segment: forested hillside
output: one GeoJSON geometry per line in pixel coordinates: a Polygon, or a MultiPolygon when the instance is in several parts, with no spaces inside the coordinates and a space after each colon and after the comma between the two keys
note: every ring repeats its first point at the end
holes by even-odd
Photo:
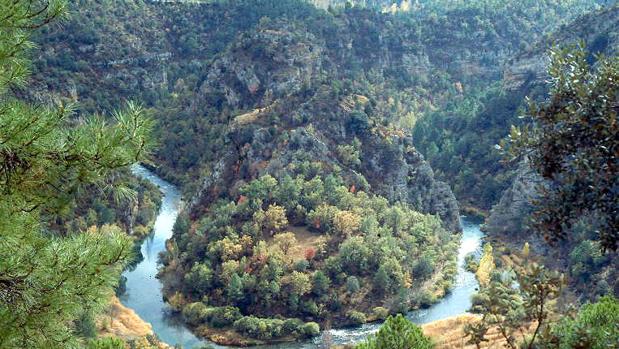
{"type": "Polygon", "coordinates": [[[609,55],[616,53],[617,7],[591,13],[573,22],[568,22],[554,32],[549,26],[545,35],[529,42],[522,47],[523,51],[513,52],[511,57],[501,65],[502,78],[495,80],[486,80],[484,85],[480,85],[458,100],[452,100],[443,107],[432,112],[415,125],[414,134],[415,145],[427,158],[440,178],[449,181],[462,206],[470,205],[487,210],[497,203],[502,193],[510,184],[516,165],[503,165],[502,156],[494,147],[503,138],[507,136],[511,125],[521,124],[522,107],[526,107],[525,98],[542,99],[547,97],[546,70],[549,61],[548,52],[553,45],[570,45],[583,39],[592,59],[597,52],[609,55]]]}
{"type": "MultiPolygon", "coordinates": [[[[542,240],[543,236],[535,233],[540,230],[535,226],[537,202],[552,203],[551,199],[545,196],[552,191],[540,189],[539,182],[552,187],[555,181],[561,183],[559,179],[544,177],[532,169],[529,159],[517,158],[510,164],[511,168],[516,168],[516,178],[502,196],[500,201],[492,210],[486,225],[487,230],[495,237],[509,236],[520,243],[526,240],[533,242],[539,253],[543,251],[546,256],[546,263],[550,265],[560,263],[565,266],[571,277],[570,282],[582,294],[591,299],[612,289],[615,294],[619,289],[616,272],[618,260],[615,252],[601,253],[600,248],[608,238],[604,231],[616,231],[617,229],[609,218],[609,213],[600,214],[597,218],[592,220],[587,209],[579,209],[579,213],[571,217],[572,223],[562,222],[568,232],[555,249],[549,249],[542,240]],[[610,224],[605,229],[596,224],[610,224]]],[[[551,90],[547,82],[550,78],[548,67],[550,54],[546,48],[552,43],[561,42],[566,47],[573,45],[583,46],[582,60],[595,67],[599,66],[598,59],[602,57],[616,57],[619,44],[619,6],[586,15],[561,28],[547,39],[528,51],[522,53],[513,59],[506,70],[503,84],[506,96],[520,95],[521,91],[542,101],[551,90]]],[[[525,107],[519,113],[503,115],[503,119],[514,124],[527,124],[531,120],[524,118],[518,121],[517,117],[527,115],[525,107]]],[[[596,181],[589,184],[589,191],[593,194],[600,183],[596,181]]],[[[617,205],[615,196],[609,198],[613,207],[617,205]]],[[[600,199],[591,200],[603,207],[600,199]]],[[[580,174],[582,180],[593,176],[580,174]]],[[[577,143],[576,135],[570,137],[572,142],[577,143]]],[[[513,137],[516,131],[511,131],[509,137],[513,137]]],[[[566,203],[576,200],[572,196],[566,203]]],[[[565,208],[565,212],[570,212],[571,208],[565,208]]],[[[551,57],[558,56],[556,51],[551,57]]],[[[592,142],[594,137],[587,136],[592,142]]],[[[610,215],[616,217],[616,212],[610,215]]],[[[554,216],[561,217],[561,213],[554,216]]]]}
{"type": "MultiPolygon", "coordinates": [[[[366,95],[376,107],[376,117],[405,130],[410,130],[419,119],[425,120],[416,130],[414,142],[429,159],[441,178],[450,182],[460,200],[466,204],[487,209],[497,200],[509,177],[496,166],[498,157],[490,148],[502,135],[505,124],[482,125],[486,141],[468,147],[469,138],[454,140],[451,132],[435,123],[445,115],[469,115],[479,113],[485,95],[493,94],[502,75],[504,63],[519,51],[532,45],[551,29],[595,6],[595,2],[582,0],[557,3],[550,1],[492,3],[480,1],[457,5],[447,2],[419,3],[420,10],[394,16],[359,7],[351,9],[337,8],[334,16],[297,1],[246,1],[211,2],[207,4],[127,2],[126,6],[116,6],[110,2],[82,1],[61,29],[52,29],[40,38],[46,42],[46,49],[34,66],[49,73],[39,86],[42,91],[50,90],[80,101],[79,107],[86,111],[113,109],[114,96],[137,99],[151,106],[165,125],[159,155],[162,172],[192,187],[217,156],[228,123],[223,108],[231,115],[266,107],[280,95],[264,101],[253,95],[244,105],[223,106],[219,100],[204,99],[204,86],[215,58],[225,54],[227,47],[267,26],[288,33],[290,41],[308,34],[318,52],[306,59],[316,65],[305,81],[293,81],[298,85],[304,82],[310,95],[328,80],[328,84],[337,84],[344,93],[366,95]],[[481,154],[477,164],[446,154],[463,153],[481,154]],[[172,149],[181,149],[185,156],[178,158],[172,149]],[[276,23],[259,23],[264,16],[276,23]]],[[[462,116],[448,127],[465,123],[468,117],[462,116]]],[[[269,87],[259,86],[264,91],[256,91],[260,97],[269,87]]],[[[248,57],[258,62],[268,57],[248,57]]],[[[240,80],[252,77],[240,75],[240,80]]]]}

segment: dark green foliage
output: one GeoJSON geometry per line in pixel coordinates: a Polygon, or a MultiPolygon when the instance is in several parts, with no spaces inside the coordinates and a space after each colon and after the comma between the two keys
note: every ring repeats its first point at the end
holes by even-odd
{"type": "Polygon", "coordinates": [[[400,314],[394,317],[390,316],[381,327],[377,334],[372,336],[365,342],[360,344],[355,347],[357,349],[430,349],[434,347],[430,339],[425,337],[420,327],[412,323],[400,314]]]}
{"type": "Polygon", "coordinates": [[[313,291],[316,295],[321,296],[327,293],[330,287],[331,281],[327,275],[322,271],[318,271],[314,273],[313,278],[313,291]]]}
{"type": "MultiPolygon", "coordinates": [[[[222,177],[230,181],[208,188],[205,200],[190,205],[188,212],[177,221],[162,272],[166,296],[188,302],[182,314],[192,326],[230,327],[255,338],[272,339],[291,334],[296,337],[317,335],[317,323],[301,324],[266,317],[302,317],[323,321],[351,314],[361,320],[346,296],[370,294],[363,305],[373,307],[395,297],[402,312],[412,305],[433,303],[433,290],[418,289],[436,273],[445,272],[436,288],[445,288],[454,272],[454,240],[435,218],[414,212],[423,209],[420,195],[407,201],[413,205],[393,204],[369,191],[382,183],[382,169],[398,168],[402,158],[416,155],[406,131],[416,124],[414,142],[426,153],[442,179],[448,179],[463,202],[488,208],[510,180],[492,147],[504,135],[522,99],[503,95],[494,83],[499,80],[503,63],[518,49],[525,47],[561,21],[592,7],[594,1],[476,1],[463,4],[450,1],[423,1],[409,14],[390,15],[350,6],[344,11],[320,12],[307,3],[293,0],[213,1],[196,4],[130,1],[123,7],[112,1],[76,1],[74,18],[62,29],[50,29],[40,37],[47,47],[34,67],[40,87],[80,102],[76,113],[113,109],[119,96],[144,100],[160,122],[157,132],[162,144],[157,152],[158,172],[182,184],[186,194],[199,193],[230,153],[239,157],[224,165],[222,177]],[[238,117],[262,108],[269,109],[240,127],[238,117]],[[324,155],[313,157],[313,141],[327,148],[324,155]],[[301,247],[282,235],[290,229],[301,247]],[[288,70],[309,66],[298,76],[288,70]],[[242,314],[256,314],[265,318],[245,318],[242,314]],[[293,249],[310,245],[303,254],[293,249]],[[277,162],[287,164],[286,169],[277,169],[277,162]],[[276,158],[279,151],[292,156],[276,158]]],[[[102,200],[85,204],[93,209],[77,213],[75,227],[117,222],[123,219],[117,207],[102,200]]],[[[90,133],[76,141],[92,150],[123,137],[123,132],[90,133]]],[[[587,266],[605,263],[584,247],[574,254],[574,265],[587,266]]],[[[105,169],[90,165],[67,173],[69,177],[98,176],[105,169]]],[[[600,50],[608,46],[608,37],[599,36],[592,46],[600,50]]],[[[135,218],[143,226],[153,217],[144,209],[135,218]]],[[[43,189],[44,200],[56,197],[43,189]]],[[[131,108],[132,116],[144,112],[138,108],[131,108]]],[[[121,126],[135,126],[119,117],[121,126]]],[[[52,177],[52,185],[66,180],[52,177]]],[[[124,158],[129,152],[114,148],[124,158]]],[[[585,276],[577,267],[573,275],[585,276]]],[[[416,185],[410,177],[406,185],[416,185]]]]}
{"type": "MultiPolygon", "coordinates": [[[[40,38],[40,42],[54,49],[41,56],[35,67],[37,83],[65,96],[79,96],[79,111],[113,110],[118,96],[138,99],[151,106],[161,126],[158,130],[161,146],[156,152],[161,164],[157,171],[186,185],[186,192],[192,192],[196,181],[209,168],[208,163],[218,160],[218,151],[226,141],[225,136],[229,120],[243,111],[266,106],[260,99],[263,90],[242,97],[242,106],[229,106],[222,91],[205,92],[201,90],[214,59],[237,46],[266,71],[277,69],[269,59],[275,52],[265,45],[251,45],[252,36],[264,29],[293,33],[297,43],[311,34],[317,38],[332,62],[322,65],[321,81],[311,81],[298,96],[301,100],[321,104],[330,99],[337,100],[353,92],[371,97],[368,104],[347,114],[348,127],[353,133],[366,134],[374,123],[371,116],[378,114],[388,122],[408,128],[435,106],[442,107],[459,96],[453,85],[462,81],[467,92],[499,79],[501,72],[497,69],[514,51],[527,46],[547,30],[594,7],[595,0],[550,1],[462,2],[423,3],[408,13],[394,16],[357,7],[335,14],[318,10],[304,0],[212,1],[189,5],[181,3],[130,1],[127,6],[118,7],[112,2],[85,0],[72,7],[73,15],[61,30],[50,28],[40,38]],[[458,61],[470,61],[482,71],[488,67],[488,73],[470,74],[458,61]],[[486,49],[481,55],[478,47],[481,39],[486,49]],[[340,50],[349,43],[353,43],[351,50],[340,50]],[[402,60],[411,57],[412,63],[402,60]]],[[[450,172],[444,166],[438,166],[448,179],[456,181],[454,174],[473,173],[477,187],[467,194],[483,191],[483,198],[494,199],[505,185],[502,177],[484,187],[481,178],[491,178],[497,171],[479,174],[480,165],[455,161],[450,172]]],[[[475,148],[483,154],[491,151],[483,146],[496,141],[495,130],[484,129],[492,134],[475,148]]],[[[444,136],[424,137],[442,147],[444,136]]],[[[291,106],[302,103],[287,101],[282,114],[291,114],[291,106]]],[[[455,191],[465,193],[467,187],[463,184],[455,191]]],[[[308,122],[307,113],[296,116],[308,122]]],[[[449,157],[456,161],[453,151],[449,157]]]]}
{"type": "Polygon", "coordinates": [[[477,258],[474,253],[471,253],[465,256],[464,265],[466,270],[472,273],[476,273],[477,270],[479,266],[479,261],[478,263],[477,258]]]}
{"type": "Polygon", "coordinates": [[[186,305],[182,311],[183,318],[190,324],[194,326],[205,324],[217,328],[222,328],[233,324],[234,322],[242,317],[238,308],[230,306],[222,307],[209,307],[202,302],[194,302],[186,305]]]}
{"type": "Polygon", "coordinates": [[[538,187],[542,197],[535,203],[534,226],[550,242],[566,239],[570,241],[578,237],[571,236],[573,227],[579,222],[587,222],[594,234],[586,238],[599,240],[603,249],[614,251],[619,247],[619,196],[615,192],[619,184],[619,164],[616,159],[619,152],[619,129],[617,105],[619,101],[619,56],[599,59],[594,69],[588,64],[586,51],[582,48],[571,48],[552,51],[552,60],[549,70],[551,78],[551,96],[546,103],[539,104],[531,103],[528,114],[532,120],[531,126],[522,128],[513,127],[507,142],[513,154],[528,157],[532,168],[550,183],[538,187]]]}
{"type": "Polygon", "coordinates": [[[76,334],[82,337],[88,338],[92,338],[96,337],[97,333],[95,321],[94,316],[91,312],[85,312],[75,320],[75,328],[76,334]]]}
{"type": "Polygon", "coordinates": [[[549,335],[544,338],[541,348],[548,349],[571,349],[576,348],[603,349],[616,347],[619,342],[619,300],[611,296],[607,296],[592,304],[586,304],[581,307],[575,317],[564,317],[555,325],[553,325],[549,335]]]}
{"type": "Polygon", "coordinates": [[[102,185],[90,185],[78,189],[71,200],[64,209],[61,215],[53,215],[46,218],[52,230],[65,234],[69,234],[85,230],[90,227],[98,227],[111,224],[119,226],[138,239],[142,239],[151,232],[161,200],[161,193],[158,188],[145,180],[139,179],[131,175],[129,170],[125,169],[106,179],[102,185]]]}
{"type": "MultiPolygon", "coordinates": [[[[175,230],[174,239],[164,259],[163,278],[168,298],[179,292],[190,302],[183,310],[184,319],[193,326],[205,324],[216,327],[230,326],[230,319],[218,324],[213,315],[227,305],[234,305],[239,312],[235,322],[243,313],[265,319],[244,319],[236,324],[237,330],[256,338],[267,339],[285,336],[279,327],[286,325],[273,322],[268,323],[270,330],[257,335],[260,322],[267,325],[267,318],[303,316],[321,321],[351,314],[347,321],[365,323],[365,315],[356,311],[352,305],[342,307],[338,297],[347,295],[352,296],[362,290],[379,289],[364,301],[377,306],[397,291],[406,296],[423,291],[423,278],[414,276],[418,259],[430,263],[454,263],[455,239],[441,227],[438,218],[415,212],[403,205],[391,205],[383,198],[360,191],[352,193],[342,183],[342,179],[333,175],[326,177],[286,177],[280,181],[267,175],[239,187],[239,201],[221,200],[211,206],[211,211],[202,217],[194,228],[175,230]],[[280,223],[292,220],[301,211],[305,214],[296,218],[300,225],[293,226],[280,223]],[[381,270],[386,283],[373,277],[381,270]],[[309,246],[297,247],[301,240],[312,241],[309,246]],[[382,248],[368,249],[370,242],[382,248]],[[421,254],[438,256],[431,260],[421,254]],[[374,223],[363,226],[364,219],[374,223]],[[272,234],[275,225],[280,233],[272,234]],[[210,307],[201,302],[207,298],[210,307]],[[177,248],[189,252],[179,254],[177,248]],[[169,282],[179,277],[181,282],[169,282]]],[[[425,277],[435,273],[434,266],[424,266],[425,277]]],[[[445,279],[453,274],[446,270],[445,279]]]]}
{"type": "Polygon", "coordinates": [[[346,281],[346,290],[350,293],[354,294],[355,293],[360,290],[360,285],[358,280],[357,277],[353,276],[349,276],[346,281]]]}
{"type": "Polygon", "coordinates": [[[237,332],[247,337],[265,340],[290,336],[297,338],[308,338],[313,337],[319,334],[319,328],[318,324],[311,322],[306,323],[297,319],[288,319],[284,320],[276,319],[260,318],[252,316],[245,316],[234,322],[233,327],[237,332]]]}
{"type": "Polygon", "coordinates": [[[441,109],[429,114],[415,125],[414,136],[415,144],[428,159],[437,173],[451,184],[454,191],[460,202],[487,210],[498,201],[503,191],[510,183],[512,176],[508,169],[501,163],[501,153],[495,149],[495,145],[507,135],[509,126],[517,122],[518,110],[525,96],[522,92],[507,94],[494,84],[489,87],[471,91],[462,97],[458,97],[441,109]]]}
{"type": "Polygon", "coordinates": [[[124,349],[126,348],[125,344],[122,340],[118,338],[109,337],[105,338],[92,340],[87,344],[87,349],[124,349]]]}
{"type": "Polygon", "coordinates": [[[280,337],[285,334],[282,333],[284,321],[276,319],[262,319],[251,316],[246,316],[234,322],[233,326],[236,331],[248,337],[260,339],[268,339],[280,337]]]}
{"type": "Polygon", "coordinates": [[[432,276],[435,270],[434,264],[430,257],[424,256],[419,259],[413,269],[413,276],[420,279],[425,280],[432,276]]]}
{"type": "Polygon", "coordinates": [[[24,82],[28,75],[28,49],[32,46],[28,40],[31,31],[65,14],[65,1],[12,1],[0,3],[0,95],[0,236],[0,348],[74,347],[78,343],[72,326],[85,311],[99,311],[111,295],[120,273],[131,252],[131,242],[118,227],[106,226],[63,236],[50,231],[43,220],[52,217],[61,217],[74,200],[77,192],[90,185],[102,185],[117,171],[146,158],[151,148],[150,135],[152,123],[143,109],[134,104],[129,104],[126,112],[114,112],[113,121],[107,122],[100,116],[86,117],[78,121],[71,119],[72,108],[65,105],[37,105],[25,103],[13,95],[14,89],[25,87],[24,82]]]}

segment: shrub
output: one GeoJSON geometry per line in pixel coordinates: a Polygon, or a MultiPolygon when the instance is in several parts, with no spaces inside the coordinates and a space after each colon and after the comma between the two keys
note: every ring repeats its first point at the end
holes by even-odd
{"type": "Polygon", "coordinates": [[[93,316],[90,312],[84,312],[79,318],[74,321],[75,329],[76,333],[83,337],[88,338],[92,338],[96,337],[97,333],[96,325],[93,316]]]}
{"type": "Polygon", "coordinates": [[[305,313],[309,315],[316,316],[319,314],[319,309],[317,305],[314,301],[310,300],[303,302],[302,306],[305,313]]]}
{"type": "Polygon", "coordinates": [[[616,347],[619,337],[619,302],[617,299],[611,296],[601,298],[597,303],[584,305],[575,318],[565,318],[558,324],[552,328],[552,339],[548,342],[555,343],[559,345],[552,348],[566,349],[579,348],[600,349],[616,347]]]}
{"type": "Polygon", "coordinates": [[[312,290],[316,295],[321,296],[327,293],[329,289],[331,282],[331,281],[328,276],[325,275],[324,272],[320,271],[316,271],[313,276],[312,283],[312,290]]]}
{"type": "Polygon", "coordinates": [[[421,328],[411,322],[400,314],[394,317],[389,316],[376,335],[370,337],[365,342],[360,344],[355,347],[357,349],[430,349],[434,347],[430,339],[424,336],[421,328]]]}
{"type": "Polygon", "coordinates": [[[364,324],[367,320],[366,316],[363,312],[356,311],[352,310],[354,311],[350,311],[347,313],[347,317],[353,324],[358,325],[364,324]]]}
{"type": "Polygon", "coordinates": [[[233,326],[236,331],[246,336],[259,339],[266,339],[277,338],[283,335],[282,334],[284,320],[260,318],[252,316],[245,316],[235,321],[233,326]]]}
{"type": "Polygon", "coordinates": [[[413,269],[413,274],[417,279],[425,280],[432,276],[432,274],[434,271],[434,264],[430,258],[424,256],[416,263],[413,269]]]}
{"type": "Polygon", "coordinates": [[[305,259],[297,261],[294,265],[294,270],[300,272],[306,272],[310,265],[308,261],[305,259]]]}
{"type": "Polygon", "coordinates": [[[108,337],[110,338],[105,338],[93,340],[88,343],[87,349],[125,349],[126,347],[124,342],[120,338],[108,337]]]}
{"type": "Polygon", "coordinates": [[[356,293],[360,288],[360,284],[358,280],[355,276],[351,276],[347,278],[346,284],[346,288],[349,293],[356,293]]]}
{"type": "Polygon", "coordinates": [[[282,327],[282,333],[285,335],[292,335],[296,337],[300,335],[303,335],[303,328],[304,324],[302,320],[296,319],[286,319],[283,324],[282,327]]]}
{"type": "Polygon", "coordinates": [[[376,319],[385,320],[389,315],[389,310],[383,307],[375,307],[372,312],[374,316],[376,319]]]}
{"type": "Polygon", "coordinates": [[[415,303],[419,304],[419,306],[423,308],[427,308],[429,307],[436,302],[436,298],[433,294],[426,290],[424,290],[414,296],[413,301],[415,303]]]}
{"type": "Polygon", "coordinates": [[[242,317],[242,316],[238,308],[230,306],[224,307],[209,308],[208,318],[210,326],[217,328],[228,326],[232,324],[236,321],[242,317]]]}
{"type": "Polygon", "coordinates": [[[191,325],[195,326],[199,325],[208,321],[207,317],[208,317],[210,309],[205,305],[201,302],[194,302],[196,303],[191,303],[185,306],[182,311],[182,315],[184,320],[191,325]]]}
{"type": "Polygon", "coordinates": [[[465,256],[464,263],[464,269],[472,273],[476,273],[479,266],[474,253],[470,253],[465,256]]]}
{"type": "Polygon", "coordinates": [[[317,323],[313,322],[309,322],[304,324],[302,328],[302,332],[303,336],[308,338],[316,336],[320,334],[320,327],[317,323]]]}

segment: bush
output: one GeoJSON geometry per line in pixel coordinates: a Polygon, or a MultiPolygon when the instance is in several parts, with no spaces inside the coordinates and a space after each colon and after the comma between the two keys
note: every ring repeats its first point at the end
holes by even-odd
{"type": "Polygon", "coordinates": [[[313,322],[308,322],[303,325],[302,330],[303,335],[308,338],[316,336],[320,334],[320,327],[317,323],[313,322]]]}
{"type": "Polygon", "coordinates": [[[230,306],[224,307],[218,307],[209,309],[208,317],[209,325],[216,328],[220,328],[231,325],[236,321],[242,317],[242,316],[238,308],[230,306]]]}
{"type": "Polygon", "coordinates": [[[419,293],[415,294],[413,298],[413,302],[417,304],[422,308],[427,308],[431,306],[432,304],[436,303],[436,298],[433,294],[426,290],[424,290],[419,293]]]}
{"type": "Polygon", "coordinates": [[[346,284],[346,288],[349,293],[353,294],[360,290],[360,284],[356,276],[351,276],[347,278],[346,284]]]}
{"type": "Polygon", "coordinates": [[[245,316],[235,321],[233,326],[236,331],[246,336],[258,339],[268,339],[282,337],[284,320],[260,318],[252,316],[245,316]]]}
{"type": "Polygon", "coordinates": [[[303,330],[304,322],[298,319],[286,319],[283,324],[282,327],[282,331],[284,335],[292,335],[296,337],[300,335],[303,335],[303,330]]]}
{"type": "Polygon", "coordinates": [[[465,256],[464,263],[464,269],[472,273],[476,273],[479,266],[474,253],[470,253],[465,256]]]}
{"type": "Polygon", "coordinates": [[[389,315],[389,310],[383,307],[377,307],[373,308],[373,314],[376,319],[385,320],[389,315]]]}
{"type": "Polygon", "coordinates": [[[358,325],[364,324],[367,320],[366,316],[364,313],[356,311],[351,311],[347,313],[347,317],[353,324],[358,325]]]}
{"type": "Polygon", "coordinates": [[[303,310],[303,312],[309,315],[313,316],[317,316],[319,313],[319,308],[317,304],[313,301],[312,300],[308,300],[308,301],[303,302],[302,306],[303,310]]]}
{"type": "Polygon", "coordinates": [[[110,338],[105,338],[93,340],[88,343],[87,349],[125,349],[126,347],[124,342],[120,338],[108,337],[110,338]]]}
{"type": "Polygon", "coordinates": [[[435,267],[432,261],[427,257],[422,257],[416,264],[413,269],[413,275],[418,279],[425,280],[431,277],[434,272],[435,267]]]}
{"type": "Polygon", "coordinates": [[[376,335],[372,336],[365,342],[360,344],[355,347],[357,349],[430,349],[434,347],[430,339],[424,336],[421,328],[409,321],[401,315],[394,317],[389,316],[376,335]]]}
{"type": "Polygon", "coordinates": [[[196,303],[191,303],[185,306],[182,311],[182,315],[184,320],[191,325],[196,326],[204,323],[208,321],[209,309],[206,305],[201,302],[194,302],[196,303]]]}
{"type": "Polygon", "coordinates": [[[304,323],[298,319],[290,319],[282,320],[276,319],[260,318],[252,316],[245,316],[234,322],[233,326],[236,331],[248,337],[265,340],[291,335],[295,337],[312,337],[317,335],[321,332],[319,325],[313,322],[304,323]]]}
{"type": "Polygon", "coordinates": [[[97,333],[96,325],[93,316],[90,312],[84,312],[79,318],[74,321],[75,329],[76,333],[81,336],[87,338],[92,338],[96,337],[97,333]]]}
{"type": "Polygon", "coordinates": [[[600,299],[597,303],[584,305],[575,318],[565,318],[558,324],[552,328],[552,339],[548,342],[555,343],[559,345],[552,348],[568,349],[575,348],[583,348],[596,349],[613,348],[617,345],[619,338],[619,303],[617,299],[611,296],[607,296],[600,299]]]}

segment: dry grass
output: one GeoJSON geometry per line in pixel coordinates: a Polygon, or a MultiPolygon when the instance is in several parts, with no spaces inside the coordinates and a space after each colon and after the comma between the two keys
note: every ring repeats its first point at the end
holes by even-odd
{"type": "Polygon", "coordinates": [[[259,108],[244,114],[239,115],[235,117],[232,123],[232,126],[241,126],[249,124],[254,123],[259,120],[259,118],[268,113],[278,104],[274,103],[273,104],[263,108],[259,108]]]}
{"type": "MultiPolygon", "coordinates": [[[[464,334],[464,325],[468,323],[478,321],[480,316],[471,314],[465,314],[458,316],[433,322],[422,326],[425,335],[433,339],[436,344],[436,349],[476,349],[475,345],[468,344],[464,334]]],[[[493,349],[505,348],[505,341],[497,329],[492,329],[486,337],[489,341],[482,343],[481,348],[493,349]]]]}
{"type": "Polygon", "coordinates": [[[143,320],[132,310],[122,305],[117,297],[114,297],[110,303],[107,313],[101,316],[97,320],[97,327],[101,336],[113,336],[125,339],[135,339],[153,334],[152,326],[143,320]]]}
{"type": "MultiPolygon", "coordinates": [[[[296,262],[305,259],[305,253],[308,248],[317,248],[323,238],[321,234],[311,232],[306,226],[294,226],[290,225],[283,231],[292,233],[294,235],[296,242],[289,250],[286,255],[292,262],[296,262]]],[[[265,240],[269,246],[273,246],[275,243],[274,237],[270,237],[265,240]]]]}
{"type": "Polygon", "coordinates": [[[305,227],[288,226],[287,231],[292,232],[295,236],[297,243],[297,245],[293,247],[289,253],[295,261],[305,259],[305,251],[309,248],[315,248],[320,240],[321,236],[320,234],[311,232],[305,227]]]}

